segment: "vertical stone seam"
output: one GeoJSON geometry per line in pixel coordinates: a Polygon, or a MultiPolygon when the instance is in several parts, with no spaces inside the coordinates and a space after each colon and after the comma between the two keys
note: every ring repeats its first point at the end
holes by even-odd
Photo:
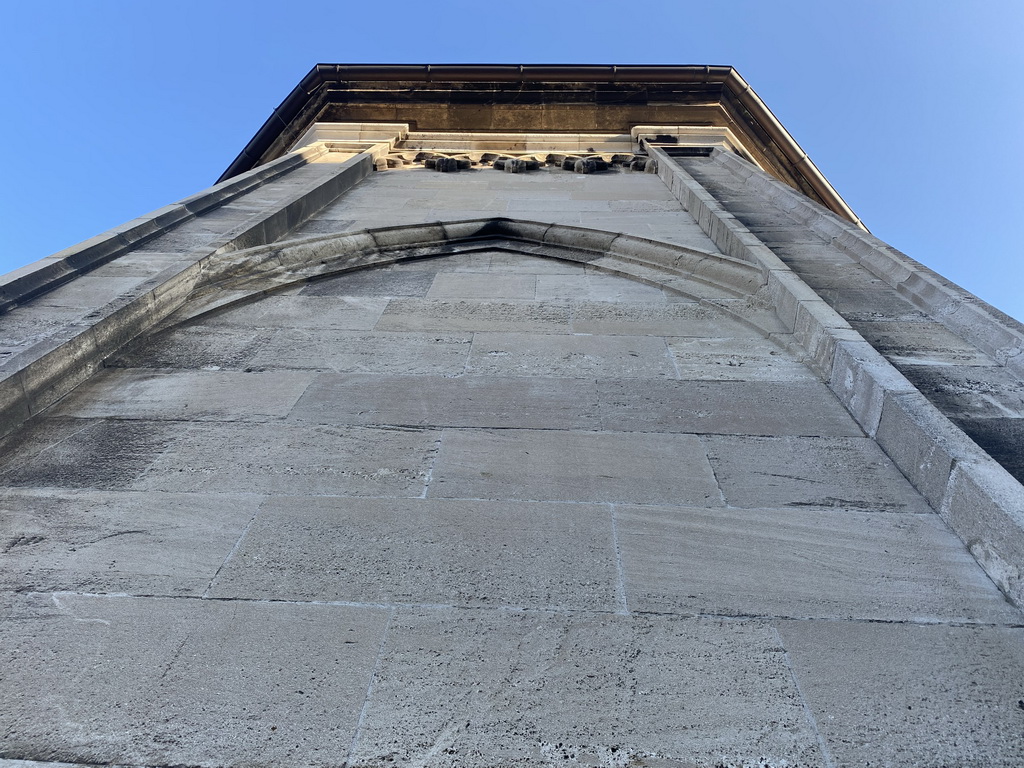
{"type": "Polygon", "coordinates": [[[432,458],[424,479],[424,486],[419,498],[423,499],[427,499],[430,485],[433,478],[433,473],[440,455],[443,445],[444,436],[446,428],[442,427],[438,429],[439,435],[435,441],[435,445],[432,458]]]}
{"type": "Polygon", "coordinates": [[[384,652],[397,609],[391,608],[384,628],[382,632],[373,668],[370,673],[364,698],[350,748],[345,760],[342,765],[346,768],[352,768],[353,760],[358,749],[376,683],[379,676],[384,652]]]}
{"type": "Polygon", "coordinates": [[[210,580],[200,599],[206,600],[210,598],[210,593],[215,583],[221,572],[232,559],[241,546],[249,531],[260,513],[263,501],[261,502],[252,516],[244,527],[236,541],[210,580]]]}
{"type": "Polygon", "coordinates": [[[710,470],[718,491],[722,507],[729,508],[726,498],[716,471],[714,465],[710,459],[709,447],[706,441],[708,435],[698,434],[697,437],[704,452],[705,459],[710,470]]]}
{"type": "Polygon", "coordinates": [[[620,615],[630,615],[629,607],[620,545],[616,512],[617,505],[613,503],[609,505],[609,510],[617,576],[617,583],[616,588],[618,601],[620,606],[616,613],[620,615]]]}
{"type": "Polygon", "coordinates": [[[824,761],[827,768],[836,768],[836,764],[831,754],[826,741],[820,731],[813,712],[800,686],[799,681],[791,663],[788,650],[776,625],[772,623],[770,626],[783,653],[783,661],[787,669],[802,706],[807,721],[815,736],[824,761]]]}

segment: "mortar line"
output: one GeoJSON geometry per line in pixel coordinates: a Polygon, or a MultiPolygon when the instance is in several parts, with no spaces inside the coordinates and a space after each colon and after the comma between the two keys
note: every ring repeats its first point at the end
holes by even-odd
{"type": "MultiPolygon", "coordinates": [[[[199,595],[177,595],[81,592],[70,590],[30,591],[27,595],[71,595],[81,597],[147,600],[195,600],[227,603],[232,602],[259,605],[319,606],[386,610],[391,611],[403,608],[436,611],[470,611],[523,614],[545,614],[567,616],[604,616],[619,613],[610,609],[584,608],[562,608],[546,606],[498,605],[493,606],[418,602],[370,602],[335,600],[305,600],[278,598],[227,597],[203,597],[199,595]]],[[[908,619],[863,617],[853,618],[834,616],[795,616],[760,614],[642,610],[630,611],[631,616],[663,617],[677,619],[706,619],[745,622],[802,622],[868,624],[976,629],[980,628],[1024,630],[1024,623],[960,620],[908,619]]]]}

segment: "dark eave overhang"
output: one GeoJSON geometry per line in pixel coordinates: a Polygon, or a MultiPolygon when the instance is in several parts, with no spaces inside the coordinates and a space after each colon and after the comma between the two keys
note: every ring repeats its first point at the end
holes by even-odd
{"type": "Polygon", "coordinates": [[[389,88],[400,88],[407,104],[425,104],[430,96],[433,104],[451,94],[472,99],[473,84],[491,85],[493,94],[527,88],[550,90],[546,103],[557,103],[563,84],[574,84],[580,89],[604,90],[619,88],[628,93],[632,85],[659,90],[659,97],[682,98],[689,104],[722,110],[729,123],[768,171],[845,218],[860,224],[859,219],[736,69],[727,66],[565,65],[403,65],[317,64],[275,110],[218,181],[223,181],[283,155],[303,132],[334,105],[350,106],[367,94],[382,93],[389,88]]]}

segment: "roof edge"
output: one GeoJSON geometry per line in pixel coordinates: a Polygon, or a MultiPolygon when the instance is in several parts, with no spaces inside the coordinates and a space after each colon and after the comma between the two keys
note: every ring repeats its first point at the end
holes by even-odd
{"type": "Polygon", "coordinates": [[[831,210],[863,228],[862,222],[811,160],[807,154],[735,68],[721,65],[574,65],[528,64],[316,64],[274,111],[217,181],[221,182],[252,169],[319,90],[329,83],[348,81],[408,81],[430,83],[457,82],[644,82],[713,84],[722,85],[761,127],[799,174],[831,210]]]}

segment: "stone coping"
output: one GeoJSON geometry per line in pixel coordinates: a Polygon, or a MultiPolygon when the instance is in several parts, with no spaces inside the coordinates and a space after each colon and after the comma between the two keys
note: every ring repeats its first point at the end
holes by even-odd
{"type": "MultiPolygon", "coordinates": [[[[779,317],[807,352],[808,362],[861,425],[956,533],[1001,591],[1018,606],[1024,606],[1024,487],[944,415],[856,331],[681,167],[656,147],[648,146],[649,153],[658,159],[659,176],[710,237],[726,254],[761,266],[768,274],[768,283],[779,317]]],[[[909,296],[914,286],[926,286],[915,303],[925,308],[946,306],[943,300],[974,298],[964,290],[958,298],[952,286],[941,286],[938,276],[776,181],[767,179],[737,157],[716,153],[724,162],[748,168],[748,184],[768,184],[790,214],[804,206],[815,216],[816,232],[837,231],[849,242],[876,255],[878,265],[888,264],[908,274],[895,285],[906,283],[916,271],[919,277],[901,292],[909,296]]],[[[1018,339],[1018,330],[991,317],[998,329],[987,335],[981,327],[977,336],[990,339],[1018,339]]],[[[973,305],[984,318],[984,306],[973,305]]]]}
{"type": "Polygon", "coordinates": [[[738,157],[726,152],[714,151],[711,156],[744,182],[749,188],[776,205],[820,236],[828,240],[935,320],[980,349],[1021,378],[1024,374],[1024,325],[860,228],[853,225],[785,185],[757,171],[738,157]]]}
{"type": "Polygon", "coordinates": [[[327,150],[322,147],[312,147],[288,155],[126,223],[0,277],[0,312],[4,312],[35,297],[47,292],[164,234],[174,227],[235,199],[317,158],[327,150]]]}
{"type": "MultiPolygon", "coordinates": [[[[102,366],[103,359],[178,309],[196,286],[206,283],[208,266],[220,256],[278,240],[373,171],[373,155],[364,153],[331,167],[331,172],[299,186],[296,191],[268,211],[253,216],[204,247],[184,255],[193,260],[184,268],[172,267],[144,281],[122,296],[90,313],[86,321],[69,324],[42,341],[12,356],[0,366],[0,436],[7,434],[82,383],[102,366]]],[[[17,304],[82,273],[72,270],[68,276],[57,275],[45,289],[32,283],[10,303],[17,304]]],[[[98,266],[130,251],[132,247],[116,242],[90,266],[98,266]]],[[[181,223],[173,217],[169,224],[154,215],[148,240],[181,223]]],[[[301,153],[281,160],[282,173],[308,161],[301,153]]],[[[218,197],[218,187],[196,196],[201,199],[218,197]]],[[[73,256],[90,248],[90,242],[69,250],[73,256]]]]}

